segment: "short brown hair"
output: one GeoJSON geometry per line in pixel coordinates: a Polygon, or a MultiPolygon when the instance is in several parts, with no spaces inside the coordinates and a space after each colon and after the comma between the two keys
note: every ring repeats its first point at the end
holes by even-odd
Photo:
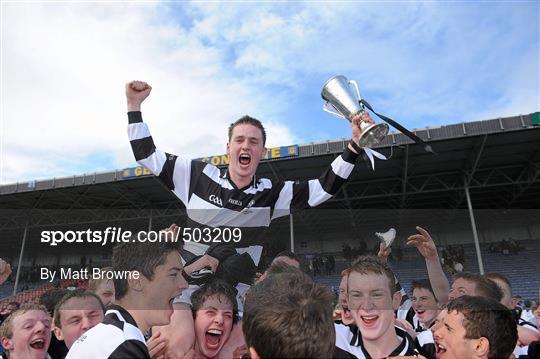
{"type": "Polygon", "coordinates": [[[231,123],[228,129],[228,136],[229,142],[231,141],[233,130],[237,125],[245,124],[249,124],[254,126],[260,129],[262,134],[263,143],[263,147],[265,145],[266,141],[266,132],[264,127],[260,121],[256,119],[246,115],[237,120],[233,123],[231,123]]]}
{"type": "Polygon", "coordinates": [[[278,262],[270,265],[266,271],[266,274],[269,275],[282,273],[287,272],[289,271],[289,267],[294,267],[284,262],[278,262]]]}
{"type": "Polygon", "coordinates": [[[389,282],[389,286],[391,295],[393,295],[397,290],[395,282],[395,277],[393,272],[390,268],[387,263],[377,256],[371,255],[364,255],[357,258],[353,263],[350,269],[349,275],[354,272],[357,272],[361,274],[371,274],[371,273],[383,275],[387,277],[389,282]]]}
{"type": "Polygon", "coordinates": [[[477,296],[470,296],[466,295],[450,301],[447,307],[448,313],[453,312],[461,313],[464,317],[463,325],[466,331],[465,338],[470,339],[477,339],[481,337],[487,338],[489,342],[489,351],[488,358],[508,358],[515,348],[518,339],[517,328],[511,311],[503,305],[493,299],[477,296]]]}
{"type": "Polygon", "coordinates": [[[417,280],[413,280],[411,284],[412,291],[414,291],[414,289],[417,289],[422,288],[428,290],[433,296],[438,303],[438,301],[437,297],[435,294],[431,285],[431,282],[427,279],[423,278],[425,279],[417,280]]]}
{"type": "Polygon", "coordinates": [[[289,250],[284,250],[280,252],[273,258],[275,259],[279,257],[287,257],[290,259],[292,259],[300,263],[301,261],[300,257],[293,252],[289,250]]]}
{"type": "Polygon", "coordinates": [[[500,302],[503,296],[503,294],[501,290],[496,283],[483,276],[479,274],[464,272],[460,273],[456,273],[453,277],[454,281],[458,279],[463,279],[470,282],[475,283],[476,291],[481,296],[492,299],[498,302],[500,302]]]}
{"type": "Polygon", "coordinates": [[[342,269],[340,276],[341,274],[341,278],[345,277],[349,275],[351,271],[351,268],[347,268],[343,270],[342,269]]]}
{"type": "Polygon", "coordinates": [[[488,279],[493,280],[497,280],[497,279],[507,284],[510,289],[512,288],[510,283],[508,279],[503,275],[497,272],[488,272],[490,273],[485,273],[484,276],[485,277],[488,279]]]}
{"type": "MultiPolygon", "coordinates": [[[[112,263],[113,270],[118,272],[125,271],[137,271],[148,279],[152,281],[156,267],[165,263],[166,257],[170,252],[179,251],[178,244],[169,241],[153,243],[147,242],[131,241],[117,245],[113,250],[112,263]]],[[[115,293],[116,299],[121,299],[128,293],[128,280],[125,278],[114,278],[115,293]]]]}
{"type": "MultiPolygon", "coordinates": [[[[101,283],[106,282],[110,280],[112,280],[105,277],[107,276],[101,275],[97,278],[93,277],[89,279],[87,289],[92,292],[95,292],[101,283]]],[[[108,273],[113,271],[113,267],[104,267],[100,269],[100,274],[108,273]]]]}
{"type": "Polygon", "coordinates": [[[332,318],[332,305],[333,295],[328,288],[315,283],[305,274],[295,267],[288,266],[287,271],[270,275],[264,280],[252,287],[248,293],[245,301],[243,323],[242,327],[248,347],[252,347],[261,358],[298,358],[331,357],[334,349],[335,341],[335,333],[332,318]]]}
{"type": "Polygon", "coordinates": [[[64,288],[53,288],[43,293],[39,298],[39,304],[44,305],[47,310],[52,317],[54,309],[59,300],[70,291],[64,288]]]}
{"type": "Polygon", "coordinates": [[[238,317],[238,305],[236,297],[236,289],[229,284],[225,281],[220,279],[213,279],[208,283],[204,285],[200,288],[193,292],[191,296],[192,310],[194,319],[196,318],[196,312],[201,309],[205,301],[209,298],[213,296],[217,296],[222,297],[227,299],[231,302],[232,306],[233,314],[233,324],[237,323],[238,317]]]}
{"type": "Polygon", "coordinates": [[[53,314],[54,325],[59,328],[61,328],[61,317],[60,312],[64,304],[69,300],[73,298],[83,298],[92,297],[96,299],[99,303],[104,314],[105,312],[105,308],[101,300],[97,295],[90,291],[82,289],[76,289],[78,290],[71,291],[64,295],[60,301],[56,305],[54,309],[54,316],[53,314]]]}
{"type": "Polygon", "coordinates": [[[20,308],[11,313],[4,321],[0,327],[0,340],[4,337],[11,339],[13,336],[13,321],[16,317],[26,313],[27,312],[33,310],[41,310],[49,315],[46,307],[40,304],[28,303],[29,304],[24,304],[20,306],[20,308]]]}

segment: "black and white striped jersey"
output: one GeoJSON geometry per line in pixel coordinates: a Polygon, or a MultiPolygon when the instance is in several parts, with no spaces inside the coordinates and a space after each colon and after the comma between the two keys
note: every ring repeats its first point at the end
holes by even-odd
{"type": "Polygon", "coordinates": [[[411,324],[416,332],[420,332],[424,330],[417,316],[415,311],[412,306],[411,306],[407,312],[405,318],[406,321],[411,324]]]}
{"type": "Polygon", "coordinates": [[[117,305],[111,305],[105,314],[105,317],[103,321],[83,334],[72,346],[69,351],[66,359],[101,359],[150,358],[145,339],[132,316],[123,308],[117,305]]]}
{"type": "Polygon", "coordinates": [[[407,316],[412,308],[412,300],[408,297],[407,293],[403,287],[401,285],[396,275],[394,275],[395,281],[396,291],[399,291],[402,297],[401,296],[401,301],[399,306],[396,312],[396,318],[400,319],[407,320],[407,316]]]}
{"type": "MultiPolygon", "coordinates": [[[[140,112],[128,112],[128,133],[133,152],[137,161],[157,176],[180,200],[185,205],[188,218],[185,227],[200,228],[240,228],[242,237],[240,243],[231,243],[239,253],[249,253],[255,265],[259,264],[270,221],[298,210],[317,206],[335,195],[351,173],[358,155],[346,148],[344,152],[334,160],[329,168],[317,179],[302,182],[290,181],[274,181],[264,178],[254,178],[250,185],[243,188],[237,188],[229,178],[228,172],[223,173],[216,167],[206,162],[182,158],[157,149],[140,112]]],[[[202,243],[185,242],[184,250],[196,256],[205,254],[210,245],[202,243]]]]}
{"type": "Polygon", "coordinates": [[[518,325],[528,329],[537,333],[539,333],[538,327],[534,324],[530,322],[523,320],[524,319],[520,317],[518,320],[518,325]]]}
{"type": "Polygon", "coordinates": [[[419,333],[430,329],[435,323],[434,321],[430,326],[426,328],[422,322],[421,323],[413,307],[411,307],[407,312],[405,320],[410,323],[413,327],[414,331],[419,333]]]}
{"type": "MultiPolygon", "coordinates": [[[[333,358],[346,358],[371,359],[371,356],[364,347],[361,334],[358,328],[354,325],[348,326],[341,324],[334,324],[336,335],[336,340],[333,358]]],[[[407,356],[418,355],[413,339],[403,330],[398,327],[394,327],[396,334],[400,340],[400,344],[390,352],[389,357],[398,356],[407,356]]]]}
{"type": "Polygon", "coordinates": [[[436,359],[436,349],[433,335],[432,331],[429,329],[418,333],[417,337],[415,339],[415,343],[416,347],[420,354],[429,359],[436,359]]]}

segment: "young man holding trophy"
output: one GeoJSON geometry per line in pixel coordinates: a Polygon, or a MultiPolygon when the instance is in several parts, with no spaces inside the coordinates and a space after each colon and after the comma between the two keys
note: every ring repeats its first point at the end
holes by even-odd
{"type": "MultiPolygon", "coordinates": [[[[142,122],[141,105],[151,92],[151,86],[141,81],[132,81],[125,86],[129,121],[128,134],[136,160],[159,178],[185,205],[188,219],[183,228],[200,228],[203,234],[213,230],[212,243],[201,241],[197,243],[184,239],[182,254],[190,287],[175,303],[175,309],[189,309],[191,293],[212,276],[220,277],[237,288],[239,298],[243,296],[251,284],[261,257],[264,242],[271,221],[299,210],[317,206],[335,195],[351,173],[359,153],[366,144],[361,142],[373,121],[366,112],[360,110],[348,114],[347,119],[351,122],[352,139],[344,151],[319,178],[306,181],[273,181],[269,179],[255,177],[260,158],[265,154],[266,133],[260,121],[246,115],[229,126],[227,153],[230,157],[230,163],[224,173],[211,164],[179,157],[156,149],[147,125],[142,122]],[[241,229],[241,239],[237,242],[226,243],[225,238],[221,238],[221,243],[214,243],[216,229],[241,229]]],[[[176,310],[169,327],[160,329],[169,339],[169,350],[175,350],[178,354],[185,353],[193,344],[193,319],[190,310],[176,310]],[[189,327],[186,323],[191,323],[191,331],[180,329],[189,327]]]]}

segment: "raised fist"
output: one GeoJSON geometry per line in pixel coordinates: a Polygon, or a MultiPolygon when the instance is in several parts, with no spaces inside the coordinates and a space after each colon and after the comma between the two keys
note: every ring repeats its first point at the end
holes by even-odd
{"type": "Polygon", "coordinates": [[[143,101],[147,98],[151,91],[152,87],[145,82],[141,81],[132,81],[127,83],[125,87],[128,107],[128,111],[140,111],[140,106],[143,101]]]}

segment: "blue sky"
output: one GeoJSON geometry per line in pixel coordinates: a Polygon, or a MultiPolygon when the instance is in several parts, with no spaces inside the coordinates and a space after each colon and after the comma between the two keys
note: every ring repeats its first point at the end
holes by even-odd
{"type": "Polygon", "coordinates": [[[126,133],[124,84],[131,79],[147,80],[154,88],[143,107],[143,114],[160,148],[190,158],[224,153],[227,124],[246,113],[262,120],[268,128],[269,145],[275,146],[350,137],[348,123],[334,118],[322,111],[321,87],[329,77],[341,74],[358,81],[362,95],[380,112],[390,116],[410,129],[535,112],[540,109],[539,68],[539,2],[317,2],[109,3],[2,3],[2,102],[0,183],[4,183],[118,169],[134,165],[126,133]]]}

